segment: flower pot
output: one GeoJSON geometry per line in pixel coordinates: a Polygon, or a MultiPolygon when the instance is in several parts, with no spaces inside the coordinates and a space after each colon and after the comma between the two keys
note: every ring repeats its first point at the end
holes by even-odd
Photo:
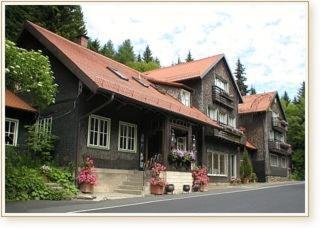
{"type": "Polygon", "coordinates": [[[83,183],[81,184],[80,185],[80,191],[83,193],[93,193],[93,185],[88,183],[83,183]]]}
{"type": "Polygon", "coordinates": [[[165,188],[167,195],[169,193],[173,194],[174,189],[174,185],[172,184],[168,184],[168,186],[167,184],[165,188]]]}
{"type": "Polygon", "coordinates": [[[183,191],[185,192],[189,192],[190,190],[190,185],[183,185],[183,191]]]}
{"type": "Polygon", "coordinates": [[[193,187],[193,191],[196,192],[198,192],[200,188],[201,187],[197,184],[196,183],[193,187]]]}
{"type": "Polygon", "coordinates": [[[204,184],[200,184],[200,189],[199,187],[200,192],[204,192],[205,188],[205,185],[204,184]]]}
{"type": "Polygon", "coordinates": [[[249,183],[249,179],[247,178],[242,178],[241,180],[243,184],[248,184],[249,183]]]}
{"type": "Polygon", "coordinates": [[[164,186],[160,185],[150,185],[150,193],[156,195],[162,195],[164,192],[164,186]]]}

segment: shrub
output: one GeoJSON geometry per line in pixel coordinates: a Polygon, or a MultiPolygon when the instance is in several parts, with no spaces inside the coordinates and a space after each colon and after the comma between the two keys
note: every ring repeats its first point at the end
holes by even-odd
{"type": "Polygon", "coordinates": [[[251,178],[252,170],[252,166],[251,161],[250,159],[247,151],[245,151],[243,155],[243,160],[241,164],[240,165],[240,174],[242,178],[251,178]]]}
{"type": "Polygon", "coordinates": [[[166,167],[160,163],[154,163],[152,167],[151,168],[151,177],[149,181],[151,185],[156,185],[165,186],[166,184],[165,180],[164,179],[160,177],[160,173],[166,170],[166,167]]]}
{"type": "Polygon", "coordinates": [[[203,167],[197,167],[192,170],[193,184],[193,186],[198,185],[202,185],[207,186],[209,181],[209,179],[207,173],[207,168],[203,167]]]}
{"type": "Polygon", "coordinates": [[[86,183],[91,184],[93,185],[97,183],[97,179],[94,168],[94,161],[90,157],[86,157],[81,170],[77,177],[77,180],[78,184],[86,183]]]}

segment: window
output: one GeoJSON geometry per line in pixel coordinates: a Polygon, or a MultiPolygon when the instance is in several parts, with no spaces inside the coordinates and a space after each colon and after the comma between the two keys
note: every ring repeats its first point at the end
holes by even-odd
{"type": "Polygon", "coordinates": [[[228,93],[229,93],[228,83],[227,82],[223,82],[221,79],[217,78],[215,78],[215,86],[216,86],[228,93]]]}
{"type": "Polygon", "coordinates": [[[270,141],[274,141],[274,132],[275,131],[271,130],[269,132],[269,139],[270,141]]]}
{"type": "Polygon", "coordinates": [[[46,118],[38,119],[36,123],[36,132],[40,132],[46,135],[49,133],[50,134],[52,130],[52,117],[50,117],[46,118]]]}
{"type": "Polygon", "coordinates": [[[11,145],[15,146],[17,145],[18,131],[19,124],[19,120],[15,119],[7,118],[5,120],[5,144],[7,145],[11,145]]]}
{"type": "Polygon", "coordinates": [[[228,125],[234,128],[236,127],[236,121],[235,117],[233,117],[229,115],[228,120],[228,125]]]}
{"type": "Polygon", "coordinates": [[[87,146],[89,147],[93,147],[105,149],[109,149],[110,147],[110,128],[111,120],[108,118],[103,117],[94,115],[90,115],[88,123],[88,133],[87,146]]]}
{"type": "Polygon", "coordinates": [[[280,133],[276,132],[274,132],[274,137],[276,142],[277,141],[284,142],[284,135],[280,133]]]}
{"type": "Polygon", "coordinates": [[[282,168],[286,168],[287,166],[286,159],[287,158],[283,157],[281,159],[281,166],[282,168]]]}
{"type": "Polygon", "coordinates": [[[228,155],[226,154],[215,152],[208,152],[207,155],[207,161],[208,173],[209,175],[222,176],[227,176],[228,174],[228,155]]]}
{"type": "Polygon", "coordinates": [[[118,146],[118,150],[122,151],[131,152],[136,152],[137,136],[137,125],[120,121],[119,124],[119,135],[118,146]]]}
{"type": "Polygon", "coordinates": [[[177,148],[178,150],[182,150],[186,151],[186,137],[177,137],[177,148]]]}
{"type": "Polygon", "coordinates": [[[279,167],[279,165],[278,156],[271,154],[270,157],[270,165],[275,167],[279,167]]]}
{"type": "Polygon", "coordinates": [[[216,108],[208,107],[207,113],[208,111],[208,116],[212,119],[217,121],[218,119],[218,112],[216,108]]]}
{"type": "Polygon", "coordinates": [[[219,112],[219,122],[223,124],[227,125],[227,114],[225,113],[219,112]]]}
{"type": "Polygon", "coordinates": [[[119,71],[117,69],[107,66],[107,70],[108,69],[120,78],[127,81],[129,80],[128,77],[127,77],[119,71]]]}
{"type": "Polygon", "coordinates": [[[184,105],[190,107],[190,92],[185,90],[181,89],[180,93],[181,101],[184,105]]]}

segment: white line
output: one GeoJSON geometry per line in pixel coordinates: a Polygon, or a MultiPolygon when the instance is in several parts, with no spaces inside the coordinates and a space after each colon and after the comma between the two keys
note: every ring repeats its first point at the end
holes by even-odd
{"type": "Polygon", "coordinates": [[[125,207],[134,206],[138,205],[149,204],[159,202],[163,202],[177,200],[193,198],[207,196],[212,196],[219,195],[236,193],[243,192],[254,191],[272,188],[282,187],[284,186],[301,185],[305,183],[295,183],[293,184],[275,185],[263,187],[253,188],[252,189],[238,190],[234,191],[217,193],[205,194],[190,196],[175,198],[159,200],[155,200],[143,202],[135,203],[120,205],[111,206],[98,208],[86,209],[74,211],[66,212],[69,213],[76,213],[87,212],[92,211],[109,209],[125,207]]]}

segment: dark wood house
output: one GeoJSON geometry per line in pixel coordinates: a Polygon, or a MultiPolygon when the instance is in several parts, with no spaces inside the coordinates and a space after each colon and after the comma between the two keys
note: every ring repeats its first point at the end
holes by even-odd
{"type": "Polygon", "coordinates": [[[210,177],[210,181],[219,182],[226,182],[232,177],[239,177],[240,173],[239,167],[243,151],[246,147],[254,153],[255,147],[247,141],[245,135],[238,128],[238,104],[243,102],[241,95],[233,77],[224,55],[222,54],[186,63],[176,65],[146,72],[149,79],[155,83],[162,89],[176,98],[199,110],[220,125],[218,129],[203,125],[201,132],[202,145],[201,150],[201,164],[206,166],[210,177]]]}
{"type": "Polygon", "coordinates": [[[245,133],[248,138],[257,148],[257,152],[253,158],[253,163],[254,169],[260,181],[265,181],[284,180],[288,179],[290,169],[291,147],[287,142],[287,138],[286,136],[288,128],[288,124],[277,92],[269,92],[260,94],[245,96],[243,97],[244,103],[239,105],[239,121],[241,125],[246,128],[245,133]]]}

